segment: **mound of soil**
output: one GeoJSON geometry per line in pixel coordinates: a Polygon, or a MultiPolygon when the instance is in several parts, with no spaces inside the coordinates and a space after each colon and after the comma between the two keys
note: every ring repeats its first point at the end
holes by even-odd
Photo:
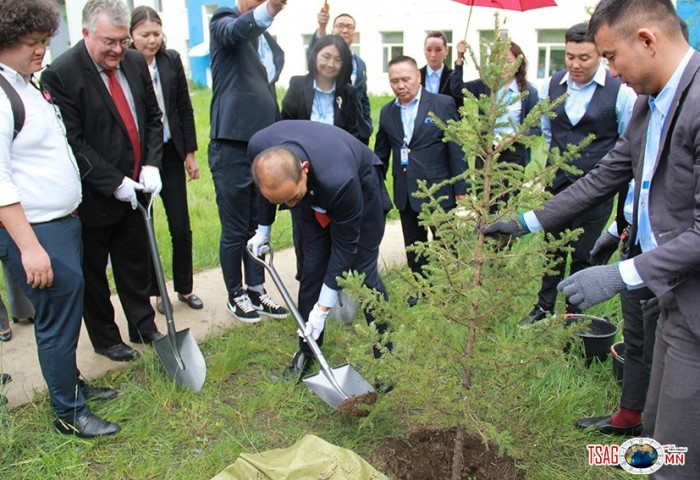
{"type": "Polygon", "coordinates": [[[354,395],[342,401],[337,408],[343,414],[355,417],[363,417],[369,415],[369,411],[364,407],[375,404],[378,398],[378,394],[374,391],[370,391],[359,395],[354,395]]]}
{"type": "MultiPolygon", "coordinates": [[[[376,468],[396,480],[444,480],[451,479],[455,429],[446,430],[417,430],[406,439],[391,439],[383,443],[378,449],[374,457],[370,462],[376,468]]],[[[518,469],[516,461],[508,456],[497,457],[497,448],[491,445],[487,451],[479,436],[466,436],[464,448],[464,468],[462,474],[462,479],[491,480],[523,480],[525,476],[524,472],[518,469]]]]}

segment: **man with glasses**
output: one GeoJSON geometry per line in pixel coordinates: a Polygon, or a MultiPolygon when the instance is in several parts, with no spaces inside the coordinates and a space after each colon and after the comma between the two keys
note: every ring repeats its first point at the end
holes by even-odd
{"type": "Polygon", "coordinates": [[[163,139],[161,116],[148,68],[142,55],[137,51],[128,48],[131,43],[129,34],[130,12],[122,0],[89,0],[83,10],[83,39],[55,60],[42,76],[42,82],[54,102],[59,107],[66,126],[68,139],[77,160],[82,179],[83,199],[79,211],[83,227],[83,272],[85,279],[84,320],[95,352],[116,361],[129,361],[138,358],[138,352],[123,342],[114,318],[114,310],[110,301],[110,291],[105,270],[110,257],[116,286],[128,323],[129,337],[132,343],[149,344],[162,337],[154,322],[154,313],[149,296],[151,277],[144,219],[136,209],[137,201],[145,202],[140,191],[156,196],[161,189],[160,168],[163,139]]]}
{"type": "MultiPolygon", "coordinates": [[[[351,77],[351,83],[356,87],[358,96],[358,129],[359,133],[358,138],[367,146],[373,130],[370,105],[367,90],[367,81],[366,64],[359,56],[353,52],[352,57],[353,67],[351,77]]],[[[352,44],[355,38],[356,27],[356,23],[354,19],[351,15],[344,13],[337,16],[334,20],[333,25],[332,34],[341,36],[351,50],[352,44]]],[[[317,18],[319,27],[313,35],[306,53],[310,53],[316,41],[320,38],[326,35],[327,26],[330,18],[328,9],[324,7],[318,14],[317,18]]]]}

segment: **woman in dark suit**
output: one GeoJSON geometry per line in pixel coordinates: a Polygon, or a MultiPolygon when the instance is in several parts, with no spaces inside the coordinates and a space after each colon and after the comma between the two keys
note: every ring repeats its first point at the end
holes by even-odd
{"type": "MultiPolygon", "coordinates": [[[[353,67],[351,50],[339,35],[327,35],[317,40],[309,54],[308,61],[308,75],[291,77],[288,91],[282,101],[282,118],[292,120],[309,120],[336,126],[358,138],[358,121],[357,90],[351,83],[351,76],[353,67]]],[[[299,279],[303,257],[303,241],[299,208],[292,208],[291,212],[295,250],[297,261],[297,279],[299,279]]]]}
{"type": "MultiPolygon", "coordinates": [[[[188,211],[185,170],[190,180],[199,179],[199,167],[194,155],[197,145],[193,111],[183,66],[178,52],[166,49],[165,40],[162,30],[162,22],[156,11],[149,7],[141,6],[133,9],[130,30],[134,47],[143,54],[149,67],[160,109],[163,113],[164,139],[161,175],[163,186],[161,193],[171,235],[173,256],[172,262],[174,285],[178,299],[194,309],[204,308],[201,299],[192,293],[193,285],[192,236],[188,211]]],[[[164,313],[162,299],[158,297],[157,307],[159,312],[164,313]]],[[[152,295],[159,295],[155,281],[152,295]]]]}
{"type": "MultiPolygon", "coordinates": [[[[522,60],[517,70],[511,79],[498,91],[497,95],[507,99],[527,90],[529,94],[520,101],[509,105],[507,114],[498,120],[501,121],[512,120],[513,125],[520,125],[527,115],[538,102],[538,93],[536,88],[526,80],[527,62],[521,49],[515,42],[511,42],[511,47],[508,53],[508,63],[514,63],[518,56],[522,56],[522,60]]],[[[462,81],[464,57],[467,46],[466,41],[460,41],[457,46],[457,59],[450,78],[452,95],[463,97],[462,90],[465,89],[478,98],[481,93],[487,96],[491,96],[491,91],[480,78],[466,82],[462,81]]],[[[513,149],[504,152],[500,155],[500,160],[517,164],[524,167],[530,162],[530,150],[520,144],[515,144],[513,149]]],[[[505,136],[513,133],[514,129],[508,126],[493,132],[497,135],[505,136]]],[[[539,126],[526,131],[525,136],[538,135],[542,134],[539,126]]],[[[477,168],[479,165],[479,159],[477,159],[477,168]]]]}
{"type": "Polygon", "coordinates": [[[315,43],[309,55],[307,75],[291,77],[289,88],[282,102],[282,110],[281,114],[283,119],[295,119],[310,120],[337,126],[357,137],[358,133],[357,108],[357,90],[350,82],[352,70],[352,54],[342,38],[336,35],[325,35],[315,43]]]}

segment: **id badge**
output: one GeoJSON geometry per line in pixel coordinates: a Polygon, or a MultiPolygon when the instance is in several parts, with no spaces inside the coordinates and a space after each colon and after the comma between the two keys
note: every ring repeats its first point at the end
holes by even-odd
{"type": "Polygon", "coordinates": [[[403,145],[400,149],[400,163],[403,167],[404,166],[408,165],[409,161],[409,150],[407,146],[403,145]]]}

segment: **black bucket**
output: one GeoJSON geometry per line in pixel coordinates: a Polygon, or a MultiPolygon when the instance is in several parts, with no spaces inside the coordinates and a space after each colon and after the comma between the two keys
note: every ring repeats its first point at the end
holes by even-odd
{"type": "Polygon", "coordinates": [[[576,335],[583,339],[587,367],[591,364],[594,359],[604,362],[607,358],[613,344],[615,336],[618,330],[617,326],[607,319],[586,315],[575,314],[577,315],[567,315],[566,320],[566,325],[573,323],[580,323],[588,325],[586,330],[576,331],[576,335]]]}
{"type": "Polygon", "coordinates": [[[613,359],[612,365],[613,373],[618,382],[622,383],[623,375],[623,369],[625,357],[625,346],[624,342],[618,342],[611,346],[611,352],[613,359]]]}

